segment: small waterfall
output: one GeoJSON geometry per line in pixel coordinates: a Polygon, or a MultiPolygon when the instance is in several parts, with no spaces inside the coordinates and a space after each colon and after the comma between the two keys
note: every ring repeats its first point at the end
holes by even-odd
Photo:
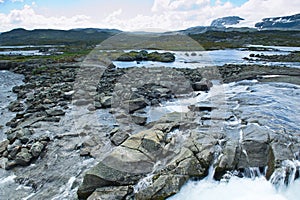
{"type": "Polygon", "coordinates": [[[243,175],[244,177],[254,179],[258,177],[262,177],[265,176],[265,171],[267,170],[262,170],[258,167],[249,167],[251,168],[246,168],[243,173],[243,175]]]}
{"type": "Polygon", "coordinates": [[[282,164],[282,167],[275,170],[270,179],[270,182],[274,185],[277,190],[283,190],[288,186],[292,184],[299,175],[300,161],[295,160],[293,161],[289,160],[285,160],[282,164]]]}
{"type": "Polygon", "coordinates": [[[154,165],[153,169],[154,170],[145,177],[140,180],[134,187],[134,193],[138,193],[138,192],[143,190],[150,186],[152,183],[153,185],[153,178],[154,174],[159,167],[160,165],[161,167],[161,162],[159,161],[154,165]]]}

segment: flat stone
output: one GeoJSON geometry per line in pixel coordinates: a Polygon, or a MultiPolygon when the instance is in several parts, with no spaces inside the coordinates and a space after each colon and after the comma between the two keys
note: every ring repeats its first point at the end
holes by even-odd
{"type": "Polygon", "coordinates": [[[8,145],[9,145],[9,140],[5,140],[1,142],[0,143],[0,154],[1,154],[6,150],[8,145]]]}
{"type": "Polygon", "coordinates": [[[96,189],[92,194],[87,200],[98,200],[96,199],[103,200],[121,200],[125,199],[125,198],[127,194],[132,192],[132,188],[131,190],[130,187],[126,186],[120,186],[118,187],[105,187],[96,189]]]}
{"type": "Polygon", "coordinates": [[[51,110],[46,110],[47,115],[52,116],[60,116],[65,115],[65,112],[63,110],[59,109],[49,109],[51,110]]]}
{"type": "Polygon", "coordinates": [[[139,125],[144,126],[145,125],[147,121],[147,117],[145,116],[135,115],[131,115],[131,117],[134,123],[138,124],[139,125]]]}
{"type": "Polygon", "coordinates": [[[114,133],[112,137],[110,139],[113,144],[117,146],[121,145],[129,136],[129,134],[125,132],[119,131],[115,133],[114,133]]]}

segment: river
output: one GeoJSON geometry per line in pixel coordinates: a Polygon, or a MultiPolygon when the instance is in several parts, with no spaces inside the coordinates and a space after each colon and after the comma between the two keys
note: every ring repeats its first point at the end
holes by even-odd
{"type": "MultiPolygon", "coordinates": [[[[300,120],[298,116],[300,109],[300,86],[282,82],[271,82],[261,83],[255,80],[226,84],[216,85],[207,93],[198,97],[193,95],[184,97],[175,101],[165,102],[155,108],[148,108],[148,122],[155,121],[164,114],[173,111],[185,112],[190,104],[205,101],[218,94],[220,87],[225,95],[224,101],[244,117],[252,117],[256,123],[266,124],[266,128],[272,131],[284,130],[288,134],[300,134],[300,120]]],[[[78,157],[78,151],[72,151],[80,138],[68,136],[64,139],[56,140],[50,144],[46,156],[27,167],[11,171],[0,169],[0,199],[76,199],[76,191],[84,171],[94,165],[97,161],[91,158],[78,157]],[[29,180],[35,181],[36,191],[32,189],[29,180]],[[21,176],[24,180],[20,181],[21,176]]],[[[277,186],[265,179],[263,175],[247,176],[242,178],[232,175],[226,180],[216,181],[211,178],[214,172],[213,167],[208,177],[199,181],[190,181],[183,187],[179,193],[169,199],[173,200],[190,199],[188,200],[204,199],[215,200],[219,199],[230,200],[238,199],[243,200],[253,199],[262,200],[294,200],[299,199],[300,180],[292,181],[288,188],[284,185],[277,186]]],[[[195,68],[204,66],[221,65],[230,63],[237,64],[252,64],[242,58],[256,52],[236,50],[225,50],[194,52],[192,56],[190,52],[176,52],[176,62],[169,64],[164,63],[144,62],[138,64],[134,62],[113,62],[118,67],[144,66],[163,65],[169,67],[195,68]]],[[[1,119],[0,140],[6,139],[4,133],[6,129],[5,123],[14,116],[6,108],[16,97],[11,91],[13,86],[22,84],[22,76],[6,71],[0,71],[0,87],[1,91],[0,98],[1,119]]],[[[75,129],[73,120],[74,116],[80,118],[86,123],[93,123],[94,115],[90,116],[82,110],[77,111],[71,110],[64,118],[58,127],[50,131],[54,132],[52,137],[62,134],[66,134],[66,129],[71,134],[75,129]]],[[[112,121],[113,115],[106,110],[101,110],[96,113],[97,118],[103,126],[98,129],[104,132],[112,128],[114,124],[112,121]]],[[[280,54],[287,54],[291,49],[280,49],[276,51],[262,52],[267,55],[280,54]]],[[[292,67],[300,67],[299,63],[279,63],[281,65],[286,65],[292,67]]],[[[47,134],[47,128],[45,124],[39,130],[47,134]]],[[[109,145],[103,149],[104,153],[108,149],[109,145]]],[[[293,162],[298,169],[299,163],[293,162]]],[[[278,63],[271,63],[273,65],[278,65],[278,63]]],[[[238,136],[231,136],[237,139],[238,136]]]]}

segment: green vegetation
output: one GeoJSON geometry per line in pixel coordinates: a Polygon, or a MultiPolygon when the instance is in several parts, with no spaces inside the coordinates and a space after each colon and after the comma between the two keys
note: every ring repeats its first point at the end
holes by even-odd
{"type": "Polygon", "coordinates": [[[16,55],[0,55],[0,60],[4,60],[14,62],[24,62],[36,59],[43,60],[48,60],[54,62],[69,62],[74,61],[83,57],[90,53],[90,51],[94,48],[92,47],[93,46],[84,48],[79,46],[75,47],[76,46],[69,46],[61,48],[58,50],[64,53],[60,54],[44,55],[33,56],[35,55],[30,56],[16,55]]]}
{"type": "Polygon", "coordinates": [[[275,46],[300,46],[300,31],[285,31],[271,30],[269,31],[260,31],[242,32],[232,31],[228,32],[216,31],[208,31],[202,34],[189,35],[190,37],[197,41],[201,45],[206,49],[217,49],[234,48],[238,48],[243,47],[248,44],[258,45],[275,46]]]}

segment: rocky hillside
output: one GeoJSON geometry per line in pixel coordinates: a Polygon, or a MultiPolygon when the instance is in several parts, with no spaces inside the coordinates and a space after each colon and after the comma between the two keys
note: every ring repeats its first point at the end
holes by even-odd
{"type": "Polygon", "coordinates": [[[269,18],[265,18],[261,21],[263,22],[256,23],[255,26],[256,27],[259,29],[265,29],[263,30],[270,29],[281,29],[296,30],[300,30],[300,14],[295,14],[295,15],[280,17],[269,18]]]}

